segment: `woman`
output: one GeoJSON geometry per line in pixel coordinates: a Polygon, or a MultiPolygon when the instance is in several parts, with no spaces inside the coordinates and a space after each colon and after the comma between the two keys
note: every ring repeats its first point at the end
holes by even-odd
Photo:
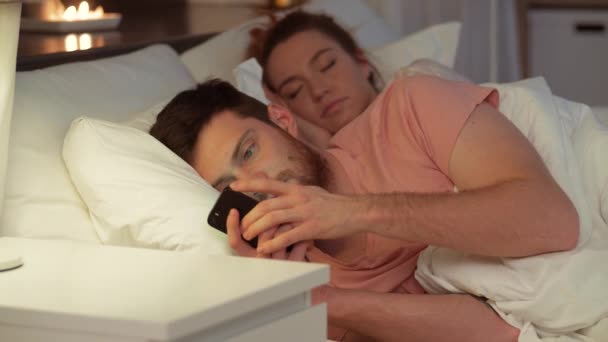
{"type": "MultiPolygon", "coordinates": [[[[328,28],[328,20],[296,12],[269,31],[259,59],[264,71],[263,81],[270,99],[285,106],[303,119],[326,130],[332,137],[333,158],[340,159],[350,181],[358,182],[359,197],[326,192],[322,189],[267,180],[244,179],[230,185],[236,191],[269,193],[276,196],[263,206],[254,208],[239,225],[233,220],[232,236],[238,236],[239,229],[247,240],[259,235],[263,240],[256,251],[267,256],[295,243],[312,239],[320,250],[319,240],[352,237],[364,232],[366,241],[361,250],[366,268],[351,267],[337,276],[334,270],[350,264],[330,253],[328,258],[316,258],[318,251],[307,254],[332,266],[332,283],[340,285],[336,278],[363,280],[329,290],[329,311],[335,323],[363,334],[395,333],[390,337],[398,341],[406,333],[411,340],[460,340],[472,340],[497,333],[506,340],[516,340],[519,331],[495,316],[491,310],[467,296],[449,296],[458,303],[447,303],[448,297],[422,295],[424,290],[400,284],[399,290],[382,291],[381,286],[364,286],[377,278],[352,276],[362,271],[385,269],[381,260],[397,260],[389,255],[397,244],[401,252],[411,251],[415,260],[417,251],[429,244],[438,245],[472,254],[493,257],[520,257],[574,248],[578,229],[574,208],[547,171],[533,148],[521,133],[497,111],[498,97],[496,92],[474,86],[444,82],[431,78],[395,81],[379,94],[374,72],[368,60],[352,41],[328,28]],[[515,250],[522,244],[498,238],[502,232],[521,236],[545,230],[545,225],[525,224],[525,231],[516,232],[522,225],[513,225],[513,217],[501,217],[505,207],[528,199],[535,193],[542,193],[550,198],[560,198],[549,206],[569,215],[563,231],[573,235],[560,241],[560,247],[555,250],[544,242],[538,251],[515,250]],[[372,314],[360,320],[339,321],[340,313],[353,308],[353,299],[366,297],[371,299],[349,313],[359,318],[370,312],[374,302],[384,316],[372,314]],[[447,306],[464,308],[460,313],[434,322],[414,322],[418,317],[439,318],[447,306]],[[390,184],[383,188],[374,186],[392,179],[398,184],[413,181],[422,188],[398,190],[390,184]],[[479,326],[489,331],[481,333],[476,327],[464,332],[467,319],[488,322],[479,326]],[[292,225],[292,229],[270,237],[261,235],[284,225],[292,225]],[[423,326],[452,327],[446,331],[427,329],[416,338],[415,330],[423,326]],[[490,232],[484,222],[499,222],[509,227],[490,232]],[[488,233],[484,238],[466,232],[473,225],[488,233]],[[353,215],[362,212],[371,220],[350,220],[353,215]],[[375,329],[365,330],[362,323],[379,322],[375,329]],[[404,314],[389,325],[377,317],[394,318],[404,314]],[[416,169],[422,172],[409,178],[403,174],[416,169]],[[439,176],[446,186],[442,190],[434,187],[441,182],[433,176],[439,176]],[[360,201],[366,203],[360,207],[348,205],[360,201]],[[361,221],[361,230],[350,230],[361,221]],[[520,178],[527,184],[519,189],[520,178]],[[356,294],[344,289],[357,288],[356,294]],[[455,187],[462,191],[458,194],[452,192],[455,187]]],[[[533,212],[539,212],[543,207],[532,202],[516,209],[520,222],[533,222],[533,212]]],[[[347,249],[356,250],[357,246],[350,244],[347,249]]]]}
{"type": "MultiPolygon", "coordinates": [[[[272,26],[267,30],[256,29],[251,32],[252,42],[249,48],[249,54],[257,59],[263,69],[263,83],[266,96],[274,103],[284,106],[296,115],[303,139],[319,147],[326,147],[330,137],[363,112],[372,102],[384,86],[384,81],[377,70],[350,34],[327,15],[297,11],[290,14],[279,21],[273,20],[272,26]]],[[[403,75],[411,75],[420,73],[429,74],[452,80],[469,81],[449,69],[429,59],[419,59],[398,72],[403,75]]]]}
{"type": "Polygon", "coordinates": [[[282,105],[298,116],[298,125],[303,127],[304,139],[318,146],[325,146],[330,137],[365,110],[382,88],[383,83],[379,74],[349,33],[340,26],[330,16],[301,12],[294,12],[281,19],[262,35],[263,45],[254,52],[264,71],[263,80],[266,93],[271,102],[282,105]]]}

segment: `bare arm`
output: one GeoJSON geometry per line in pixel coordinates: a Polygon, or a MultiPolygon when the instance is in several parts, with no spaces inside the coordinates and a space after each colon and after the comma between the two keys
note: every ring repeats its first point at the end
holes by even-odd
{"type": "Polygon", "coordinates": [[[449,175],[461,192],[457,194],[402,194],[373,196],[365,196],[360,204],[366,208],[359,212],[361,221],[382,235],[432,244],[483,255],[516,257],[575,248],[578,237],[578,216],[572,204],[550,175],[538,154],[527,140],[503,115],[487,104],[481,104],[472,113],[461,132],[451,156],[449,175]]]}
{"type": "Polygon", "coordinates": [[[519,331],[505,322],[485,304],[470,296],[464,295],[420,295],[375,293],[371,292],[331,288],[327,290],[328,316],[330,323],[374,340],[382,341],[453,342],[488,342],[512,342],[517,341],[519,331]]]}
{"type": "Polygon", "coordinates": [[[578,240],[578,216],[573,205],[551,176],[534,148],[512,123],[490,105],[480,104],[471,114],[460,133],[450,158],[448,174],[461,193],[412,194],[405,193],[353,196],[342,196],[328,193],[320,188],[278,183],[271,180],[254,180],[232,185],[242,191],[268,192],[279,196],[255,208],[244,220],[245,236],[257,235],[269,228],[288,222],[294,223],[295,229],[266,243],[262,249],[269,248],[271,252],[302,240],[338,238],[362,231],[370,231],[389,237],[446,247],[480,255],[514,257],[527,256],[575,248],[578,240]]]}

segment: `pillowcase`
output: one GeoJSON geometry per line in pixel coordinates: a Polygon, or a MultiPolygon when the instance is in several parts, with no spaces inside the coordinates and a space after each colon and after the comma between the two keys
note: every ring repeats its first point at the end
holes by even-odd
{"type": "MultiPolygon", "coordinates": [[[[190,71],[196,81],[201,82],[211,77],[219,77],[235,85],[233,71],[245,58],[246,50],[250,41],[249,32],[252,28],[265,25],[270,21],[264,16],[252,19],[232,29],[221,33],[197,46],[185,51],[181,56],[182,61],[190,71]]],[[[325,13],[332,16],[342,25],[347,28],[362,47],[369,48],[380,46],[396,40],[400,36],[383,21],[381,17],[370,8],[364,0],[316,0],[306,4],[302,8],[310,12],[325,13]]]]}
{"type": "Polygon", "coordinates": [[[84,117],[80,117],[73,122],[65,138],[63,156],[70,175],[83,200],[88,207],[94,227],[102,242],[107,244],[178,250],[199,249],[209,254],[231,255],[225,234],[207,225],[207,216],[219,194],[197,174],[193,168],[149,134],[136,128],[116,123],[84,117]]]}
{"type": "MultiPolygon", "coordinates": [[[[453,67],[458,44],[461,23],[457,22],[451,22],[433,26],[408,36],[394,43],[367,52],[371,61],[378,69],[383,79],[388,83],[395,75],[414,71],[438,76],[450,79],[459,79],[463,77],[443,66],[453,67]],[[408,71],[403,68],[420,59],[427,59],[426,62],[418,63],[415,68],[410,67],[408,71]],[[432,62],[439,62],[441,65],[432,62]]],[[[262,68],[256,60],[252,58],[236,66],[233,72],[237,87],[241,91],[253,97],[266,104],[270,103],[264,94],[262,86],[262,68]]]]}
{"type": "Polygon", "coordinates": [[[430,59],[450,68],[453,67],[458,46],[461,24],[458,22],[450,22],[432,26],[413,34],[409,35],[398,41],[370,51],[369,54],[372,61],[377,67],[385,80],[390,81],[395,72],[416,60],[424,58],[430,59]]]}
{"type": "Polygon", "coordinates": [[[48,239],[66,239],[96,243],[100,242],[94,230],[86,207],[71,181],[62,158],[62,146],[65,135],[72,121],[84,113],[93,113],[95,117],[110,121],[125,120],[128,114],[140,111],[159,101],[173,97],[182,90],[194,87],[194,81],[174,50],[165,45],[155,45],[124,55],[84,62],[66,64],[33,71],[20,72],[16,74],[14,109],[11,123],[4,209],[0,222],[0,236],[12,236],[48,239]]]}
{"type": "Polygon", "coordinates": [[[312,1],[301,7],[306,11],[314,13],[323,13],[331,16],[343,27],[347,29],[360,46],[365,49],[370,49],[385,45],[400,38],[399,34],[387,24],[387,22],[370,7],[366,0],[318,0],[312,1]]]}

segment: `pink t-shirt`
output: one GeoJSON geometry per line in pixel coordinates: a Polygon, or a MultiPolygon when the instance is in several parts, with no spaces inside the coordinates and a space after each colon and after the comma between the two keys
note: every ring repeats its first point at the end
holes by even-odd
{"type": "MultiPolygon", "coordinates": [[[[447,175],[451,154],[460,132],[469,116],[477,106],[485,100],[496,108],[498,104],[498,93],[492,89],[468,83],[449,81],[429,76],[411,76],[398,79],[389,84],[386,88],[362,114],[342,129],[331,139],[328,151],[336,158],[343,168],[352,187],[343,192],[358,194],[400,192],[435,193],[454,191],[454,184],[447,175]]],[[[364,243],[353,244],[352,248],[359,249],[349,254],[358,256],[349,260],[339,259],[314,248],[306,255],[310,261],[329,264],[331,268],[331,284],[337,287],[383,292],[425,293],[414,277],[418,254],[425,248],[424,244],[387,238],[371,233],[363,235],[364,243]]]]}

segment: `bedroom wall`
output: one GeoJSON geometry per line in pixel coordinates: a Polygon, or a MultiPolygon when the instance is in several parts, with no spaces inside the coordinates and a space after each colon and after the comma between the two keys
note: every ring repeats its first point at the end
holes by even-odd
{"type": "Polygon", "coordinates": [[[522,76],[518,59],[517,29],[515,5],[517,0],[367,0],[370,5],[398,32],[405,35],[414,32],[430,25],[453,20],[458,20],[463,22],[460,45],[456,61],[455,69],[477,82],[508,82],[517,80],[522,76]]]}

